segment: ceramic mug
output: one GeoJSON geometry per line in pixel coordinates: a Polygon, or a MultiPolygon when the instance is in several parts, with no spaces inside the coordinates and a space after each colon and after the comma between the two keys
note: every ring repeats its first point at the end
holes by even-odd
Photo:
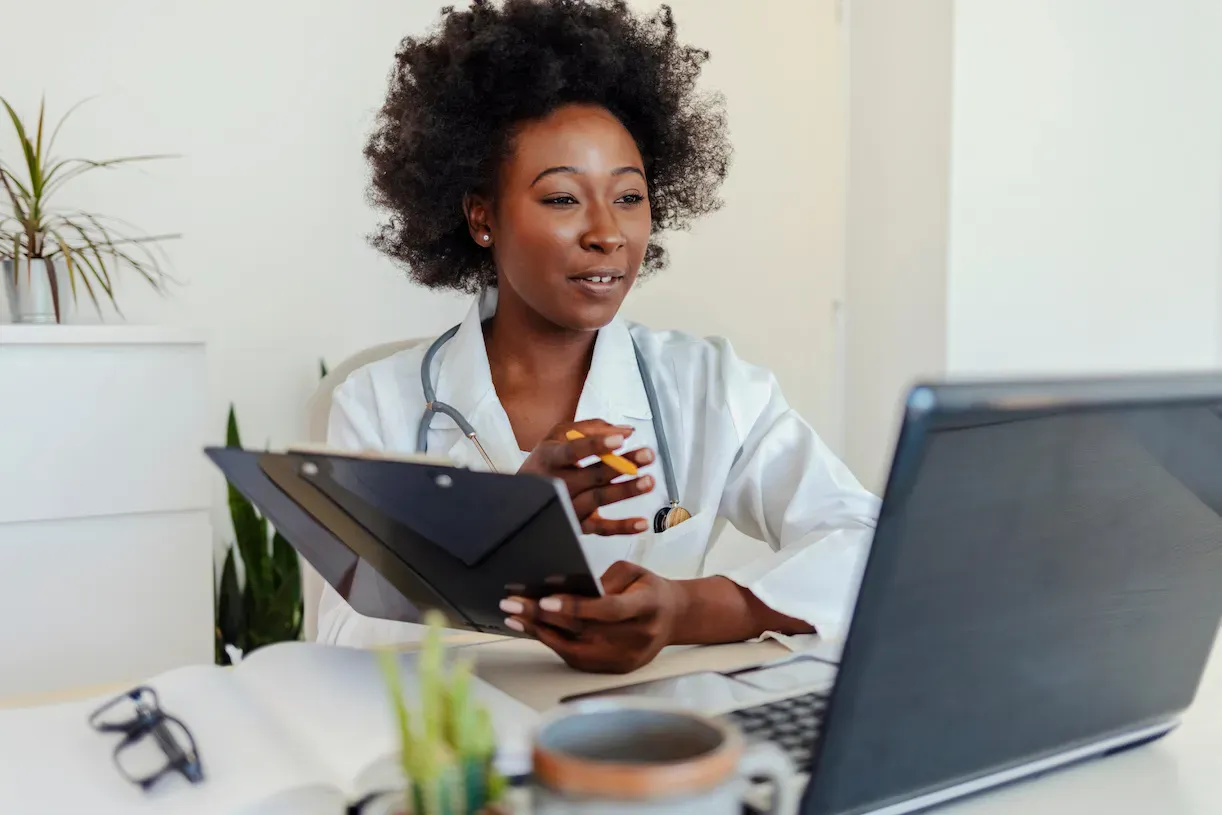
{"type": "Polygon", "coordinates": [[[532,744],[533,766],[532,811],[538,815],[606,815],[698,812],[702,815],[740,815],[752,779],[762,778],[772,782],[771,813],[792,814],[796,804],[793,765],[779,747],[769,743],[747,744],[741,732],[731,724],[687,711],[633,701],[597,700],[562,707],[540,724],[532,744]]]}

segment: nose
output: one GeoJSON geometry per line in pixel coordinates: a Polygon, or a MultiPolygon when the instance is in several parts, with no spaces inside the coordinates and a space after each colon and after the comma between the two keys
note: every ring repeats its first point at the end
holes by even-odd
{"type": "Polygon", "coordinates": [[[609,255],[626,245],[626,238],[614,211],[605,205],[591,208],[590,222],[582,237],[581,244],[584,249],[609,255]]]}

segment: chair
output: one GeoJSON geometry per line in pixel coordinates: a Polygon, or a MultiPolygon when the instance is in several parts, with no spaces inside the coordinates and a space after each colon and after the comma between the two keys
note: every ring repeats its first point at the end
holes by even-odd
{"type": "MultiPolygon", "coordinates": [[[[363,366],[428,341],[425,337],[403,341],[381,344],[356,353],[328,372],[327,376],[322,379],[307,404],[308,441],[315,444],[325,444],[333,393],[354,371],[363,366]]],[[[299,559],[301,567],[303,609],[303,638],[310,641],[317,640],[318,605],[326,583],[313,567],[303,559],[299,559]]]]}

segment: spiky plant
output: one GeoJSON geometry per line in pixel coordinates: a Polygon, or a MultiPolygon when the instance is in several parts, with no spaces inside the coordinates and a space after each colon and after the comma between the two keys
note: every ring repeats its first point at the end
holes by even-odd
{"type": "Polygon", "coordinates": [[[77,103],[65,113],[44,141],[45,99],[40,103],[36,127],[28,128],[7,100],[0,99],[18,139],[21,171],[0,159],[0,199],[11,211],[0,211],[0,261],[12,260],[12,275],[19,276],[23,259],[30,274],[30,260],[45,260],[57,322],[62,321],[61,295],[54,269],[61,260],[67,272],[74,304],[81,284],[100,313],[99,289],[119,314],[112,272],[127,266],[161,293],[169,277],[162,265],[164,259],[151,251],[163,241],[179,237],[175,234],[151,235],[135,234],[131,225],[116,218],[78,210],[55,210],[51,200],[71,181],[94,170],[170,157],[165,155],[142,155],[102,160],[79,158],[59,158],[53,154],[55,141],[64,122],[83,102],[77,103]]]}
{"type": "MultiPolygon", "coordinates": [[[[236,540],[226,553],[216,603],[215,657],[217,664],[230,664],[227,645],[244,654],[276,642],[298,640],[301,634],[304,609],[299,561],[295,550],[279,533],[271,530],[267,521],[237,489],[228,484],[228,502],[236,540]],[[242,562],[244,581],[238,579],[237,558],[242,562]]],[[[226,445],[232,447],[242,447],[236,416],[231,405],[228,416],[226,445]]]]}
{"type": "Polygon", "coordinates": [[[408,782],[407,796],[408,810],[413,815],[474,815],[498,811],[507,789],[506,779],[494,768],[495,739],[489,711],[475,700],[471,690],[472,664],[469,660],[456,660],[451,671],[446,670],[441,634],[446,622],[442,614],[434,611],[426,615],[428,630],[419,663],[420,710],[418,714],[420,726],[413,726],[412,717],[404,702],[397,661],[390,651],[380,652],[380,660],[389,690],[400,736],[402,769],[408,782]]]}

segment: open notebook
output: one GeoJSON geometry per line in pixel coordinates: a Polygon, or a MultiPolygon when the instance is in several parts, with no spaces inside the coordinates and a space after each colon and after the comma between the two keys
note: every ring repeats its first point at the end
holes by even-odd
{"type": "MultiPolygon", "coordinates": [[[[348,803],[371,791],[402,787],[403,780],[397,764],[398,742],[388,693],[374,652],[310,643],[283,643],[257,650],[235,667],[193,666],[169,671],[144,682],[158,692],[162,709],[182,720],[194,735],[206,777],[204,783],[192,785],[178,775],[165,777],[147,794],[125,780],[114,767],[112,753],[119,736],[99,734],[88,725],[88,715],[110,696],[40,708],[0,711],[0,811],[19,813],[144,813],[296,815],[342,815],[348,803]]],[[[529,733],[539,714],[487,683],[475,681],[474,692],[491,713],[499,741],[497,764],[504,773],[517,776],[529,768],[529,733]]],[[[398,655],[408,708],[416,710],[416,654],[398,655]]]]}

